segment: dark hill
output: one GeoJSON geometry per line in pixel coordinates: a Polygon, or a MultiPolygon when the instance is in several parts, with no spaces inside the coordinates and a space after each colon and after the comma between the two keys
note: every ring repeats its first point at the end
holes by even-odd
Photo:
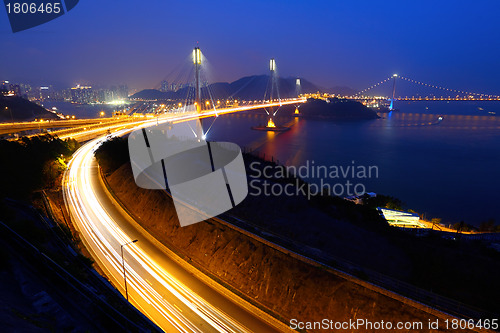
{"type": "MultiPolygon", "coordinates": [[[[269,76],[265,75],[256,75],[241,78],[231,83],[221,82],[211,84],[207,87],[202,88],[202,98],[209,98],[208,89],[211,93],[214,98],[221,99],[231,98],[249,100],[258,100],[263,99],[269,83],[269,76]]],[[[132,99],[161,100],[173,99],[178,100],[186,99],[187,96],[194,96],[194,90],[191,86],[177,91],[162,92],[154,89],[145,89],[131,96],[132,99]]],[[[280,78],[278,82],[280,97],[284,98],[297,97],[296,91],[295,78],[280,78]]],[[[316,92],[323,89],[304,79],[301,79],[301,93],[316,92]]]]}
{"type": "Polygon", "coordinates": [[[345,86],[336,86],[334,87],[329,89],[328,92],[329,92],[336,95],[345,96],[351,96],[357,94],[359,91],[349,87],[345,86]]]}
{"type": "Polygon", "coordinates": [[[370,109],[359,102],[350,100],[343,99],[331,98],[326,101],[319,99],[310,99],[300,107],[300,113],[302,117],[309,118],[340,120],[374,119],[379,118],[376,112],[370,109]]]}
{"type": "Polygon", "coordinates": [[[57,115],[53,113],[48,111],[44,108],[23,98],[15,96],[4,96],[0,94],[0,122],[23,121],[31,121],[35,119],[58,119],[57,115]]]}
{"type": "Polygon", "coordinates": [[[175,98],[175,93],[170,94],[170,92],[164,92],[154,89],[145,89],[143,90],[138,92],[129,98],[137,99],[154,100],[171,99],[175,98]]]}

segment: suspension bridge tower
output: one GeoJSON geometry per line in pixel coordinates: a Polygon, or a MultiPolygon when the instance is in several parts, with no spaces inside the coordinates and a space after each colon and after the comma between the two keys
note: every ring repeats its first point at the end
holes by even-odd
{"type": "Polygon", "coordinates": [[[393,74],[393,84],[392,95],[391,102],[389,108],[390,111],[394,110],[394,104],[396,89],[396,80],[398,76],[397,74],[393,74]]]}

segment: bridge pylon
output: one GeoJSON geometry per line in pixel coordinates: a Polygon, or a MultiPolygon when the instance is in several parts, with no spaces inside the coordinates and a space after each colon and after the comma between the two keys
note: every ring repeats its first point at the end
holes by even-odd
{"type": "MultiPolygon", "coordinates": [[[[196,112],[201,113],[201,88],[200,69],[202,62],[202,56],[201,51],[199,47],[195,47],[193,50],[193,62],[195,69],[195,103],[196,112]]],[[[198,140],[202,140],[206,137],[203,132],[203,127],[202,120],[198,119],[196,123],[196,135],[198,140]]]]}
{"type": "Polygon", "coordinates": [[[264,94],[264,101],[270,100],[269,101],[270,104],[276,103],[275,98],[278,102],[278,106],[269,105],[269,109],[265,109],[268,116],[268,120],[266,126],[255,126],[251,128],[256,130],[273,131],[285,131],[289,129],[288,127],[278,126],[275,124],[274,117],[278,111],[282,104],[279,93],[278,82],[278,77],[276,69],[276,62],[274,58],[271,58],[269,63],[270,75],[265,93],[264,94]]]}
{"type": "MultiPolygon", "coordinates": [[[[271,58],[270,61],[270,79],[269,79],[271,84],[270,91],[269,99],[272,104],[273,100],[274,94],[273,95],[275,84],[277,89],[277,82],[275,77],[276,75],[276,63],[274,58],[271,58]]],[[[268,123],[267,122],[267,127],[273,128],[276,127],[274,121],[274,112],[273,107],[270,107],[268,123]]]]}
{"type": "MultiPolygon", "coordinates": [[[[302,91],[301,86],[301,80],[302,79],[298,78],[296,80],[295,90],[297,97],[299,97],[302,91]]],[[[294,113],[295,115],[299,115],[299,108],[301,104],[297,105],[295,105],[295,109],[294,113]]]]}
{"type": "MultiPolygon", "coordinates": [[[[269,63],[270,73],[269,81],[268,85],[269,93],[269,100],[272,104],[277,97],[278,100],[281,104],[281,100],[279,94],[278,82],[278,78],[276,68],[276,62],[274,58],[271,58],[269,63]]],[[[279,108],[279,106],[276,110],[271,106],[268,113],[269,117],[267,127],[272,129],[277,127],[274,122],[274,117],[277,112],[279,108]]],[[[263,100],[266,100],[267,94],[268,92],[266,88],[266,92],[263,100]]]]}
{"type": "Polygon", "coordinates": [[[396,89],[396,80],[398,76],[397,74],[393,74],[393,84],[392,95],[391,102],[389,108],[390,111],[394,110],[394,104],[396,89]]]}
{"type": "Polygon", "coordinates": [[[195,68],[195,104],[197,112],[201,112],[201,87],[200,78],[201,56],[201,51],[199,47],[195,47],[193,51],[193,61],[195,68]]]}

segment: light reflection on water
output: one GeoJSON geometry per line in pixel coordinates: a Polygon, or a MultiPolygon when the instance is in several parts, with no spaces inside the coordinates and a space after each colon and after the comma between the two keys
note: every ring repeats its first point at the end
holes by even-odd
{"type": "MultiPolygon", "coordinates": [[[[264,122],[266,117],[252,113],[244,113],[220,117],[212,127],[210,140],[232,141],[279,161],[283,164],[299,166],[314,161],[316,165],[348,165],[352,164],[368,166],[375,165],[379,167],[379,178],[362,180],[367,190],[394,196],[403,200],[408,207],[432,217],[441,217],[447,222],[465,221],[474,224],[491,217],[500,222],[498,207],[500,181],[497,174],[500,169],[500,118],[486,111],[500,109],[500,103],[486,102],[483,112],[478,112],[475,105],[446,104],[438,102],[423,110],[422,104],[414,103],[398,111],[382,115],[383,119],[354,122],[337,122],[296,118],[290,131],[280,133],[258,132],[249,128],[264,122]],[[443,117],[443,121],[438,121],[439,116],[443,117]]],[[[288,123],[294,117],[283,117],[277,121],[281,124],[288,123]]]]}

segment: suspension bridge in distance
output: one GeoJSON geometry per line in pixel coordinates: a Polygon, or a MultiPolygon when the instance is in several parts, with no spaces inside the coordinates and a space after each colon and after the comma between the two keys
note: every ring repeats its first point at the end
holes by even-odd
{"type": "MultiPolygon", "coordinates": [[[[125,113],[119,117],[94,119],[67,119],[48,121],[39,120],[35,122],[5,123],[0,125],[0,135],[23,133],[31,135],[37,135],[28,131],[48,129],[53,134],[65,138],[74,137],[86,140],[92,137],[92,133],[96,135],[105,133],[123,126],[130,126],[144,122],[149,118],[163,119],[175,116],[183,115],[200,119],[212,117],[216,118],[220,115],[225,114],[260,109],[265,110],[268,119],[266,126],[258,126],[258,130],[278,131],[286,129],[275,123],[275,117],[282,106],[287,105],[295,105],[295,114],[299,114],[299,106],[310,98],[335,97],[359,101],[368,106],[378,105],[385,106],[390,110],[394,110],[394,103],[398,101],[500,101],[500,95],[487,94],[454,89],[420,81],[404,76],[396,74],[390,76],[354,94],[345,96],[315,92],[306,93],[301,90],[301,80],[296,78],[295,98],[284,98],[280,97],[279,81],[275,58],[270,58],[268,82],[263,96],[255,100],[246,100],[238,99],[233,96],[219,96],[211,90],[208,79],[204,75],[204,63],[206,59],[202,53],[199,47],[194,47],[192,55],[192,61],[188,68],[190,72],[188,79],[178,84],[185,88],[185,99],[174,99],[161,103],[153,108],[147,106],[147,102],[156,103],[157,101],[140,100],[125,113]],[[396,89],[403,83],[422,89],[414,94],[398,95],[396,89]],[[64,130],[53,130],[63,126],[64,130]]],[[[206,137],[200,126],[197,136],[206,137]]]]}
{"type": "MultiPolygon", "coordinates": [[[[100,133],[107,130],[105,126],[97,128],[91,133],[88,129],[82,133],[82,140],[90,140],[89,134],[97,138],[82,146],[74,155],[64,176],[63,185],[63,196],[74,224],[78,228],[87,248],[108,278],[127,299],[163,329],[170,332],[282,332],[291,329],[287,325],[241,298],[238,294],[232,293],[203,275],[187,261],[162,255],[163,250],[147,232],[137,231],[135,225],[125,209],[119,209],[116,201],[106,188],[98,170],[94,156],[94,150],[103,138],[100,133]],[[123,256],[123,246],[129,244],[126,261],[123,256]],[[129,281],[129,290],[124,282],[129,281]]],[[[275,59],[270,60],[270,75],[267,89],[261,100],[241,101],[226,99],[226,103],[220,102],[203,76],[203,56],[200,49],[195,47],[190,65],[193,80],[185,90],[187,98],[174,100],[159,106],[154,113],[143,117],[125,116],[135,120],[126,124],[114,124],[116,131],[114,135],[123,136],[140,126],[144,128],[168,122],[172,123],[195,119],[215,118],[219,115],[259,109],[267,110],[268,128],[273,128],[275,117],[282,105],[295,105],[297,110],[300,105],[308,100],[304,97],[283,99],[279,92],[275,59]]],[[[212,125],[206,130],[201,126],[192,131],[196,137],[204,140],[212,125]]],[[[394,76],[385,82],[392,82],[392,97],[384,98],[392,102],[396,100],[396,77],[394,76]]],[[[393,281],[379,279],[372,279],[382,286],[395,285],[393,281]]],[[[70,138],[73,134],[69,132],[64,134],[70,138]]],[[[420,290],[414,292],[422,298],[420,290]]],[[[360,95],[351,98],[364,98],[360,95]]]]}
{"type": "MultiPolygon", "coordinates": [[[[153,112],[140,114],[141,106],[133,106],[129,111],[117,117],[109,118],[70,120],[65,119],[49,121],[24,122],[0,124],[0,135],[21,133],[38,129],[38,132],[49,129],[50,134],[62,139],[73,138],[79,141],[87,141],[95,137],[128,128],[149,123],[168,122],[169,118],[176,119],[198,119],[200,124],[194,134],[200,139],[205,139],[208,132],[211,128],[213,123],[204,131],[202,123],[203,119],[213,117],[214,121],[218,116],[226,114],[260,109],[265,110],[268,116],[267,126],[263,126],[262,129],[272,131],[281,130],[282,127],[274,125],[274,117],[282,106],[289,105],[294,105],[297,111],[299,106],[307,101],[306,97],[280,98],[276,68],[276,63],[274,59],[270,59],[270,74],[268,86],[262,99],[248,101],[235,99],[231,96],[221,102],[210,89],[207,80],[203,76],[203,61],[204,57],[199,47],[195,47],[192,56],[192,62],[195,75],[188,80],[185,99],[170,101],[170,105],[162,104],[156,106],[153,112]],[[61,131],[53,129],[64,127],[61,131]]],[[[27,137],[39,135],[39,133],[25,133],[27,137]]]]}
{"type": "Polygon", "coordinates": [[[357,100],[365,104],[370,101],[389,102],[389,110],[394,110],[394,101],[500,101],[500,95],[496,95],[484,93],[480,93],[454,89],[445,87],[430,83],[427,83],[396,74],[393,75],[370,86],[350,96],[342,96],[342,98],[357,100]],[[396,91],[396,84],[397,80],[419,87],[424,89],[421,93],[403,96],[397,96],[396,91]],[[392,90],[390,96],[384,95],[380,91],[380,87],[389,85],[392,82],[392,90]],[[377,94],[376,91],[380,92],[377,94]]]}

